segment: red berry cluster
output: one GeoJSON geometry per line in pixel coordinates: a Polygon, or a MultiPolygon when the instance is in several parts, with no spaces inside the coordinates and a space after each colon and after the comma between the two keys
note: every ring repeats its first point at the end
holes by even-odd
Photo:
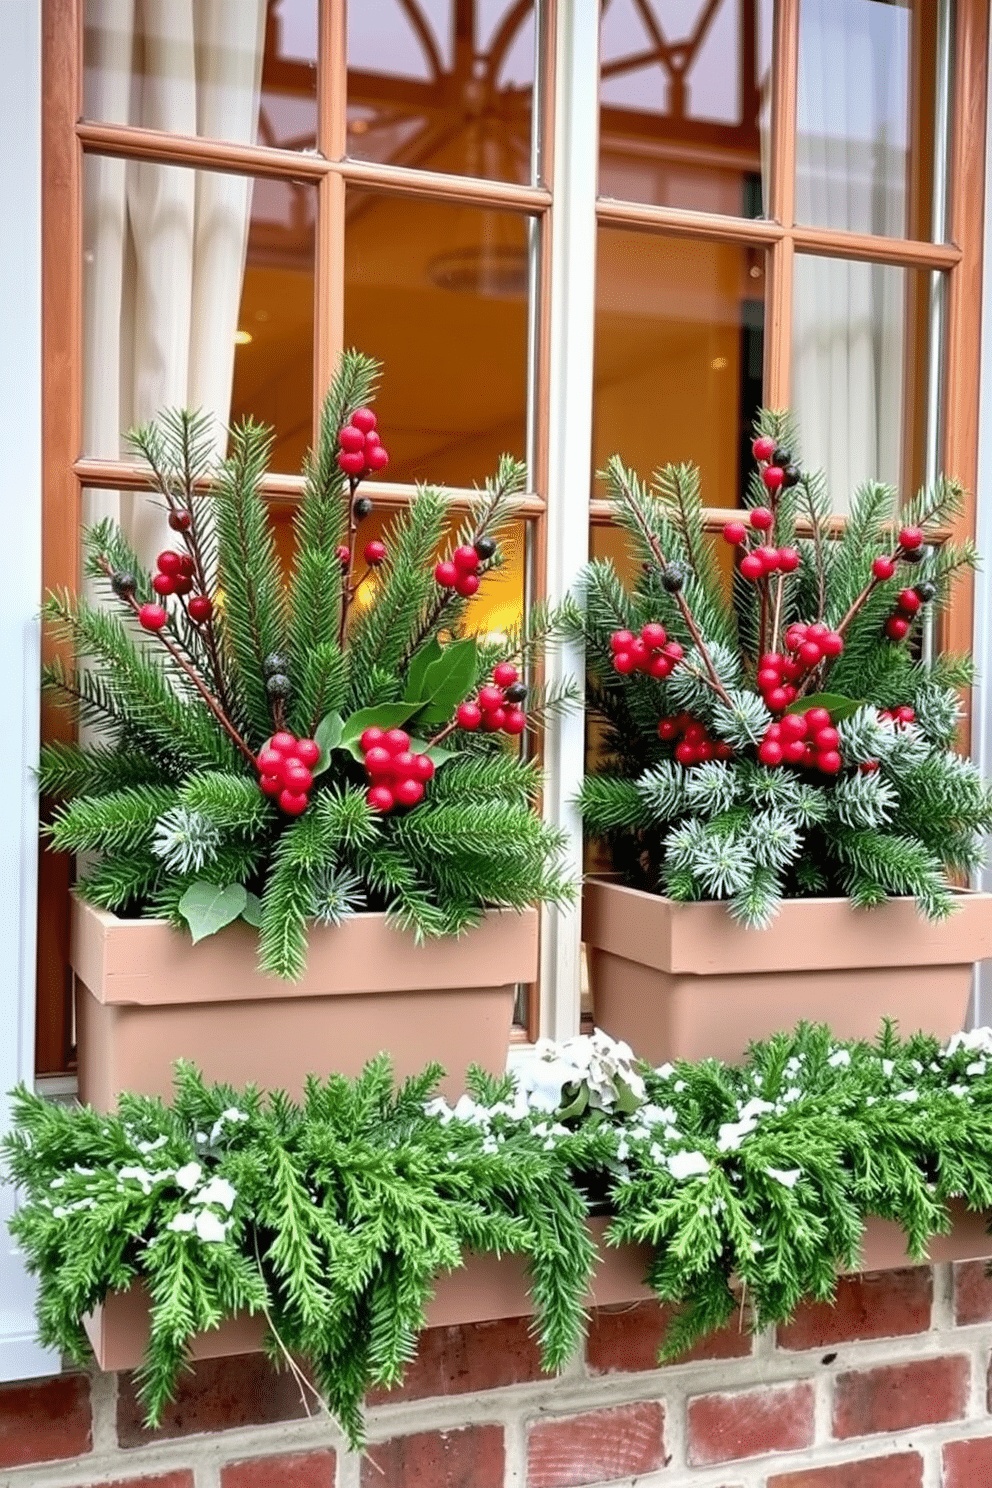
{"type": "Polygon", "coordinates": [[[877,710],[878,717],[892,720],[896,725],[903,725],[915,722],[916,718],[915,710],[910,705],[901,705],[894,708],[877,710]]]}
{"type": "Polygon", "coordinates": [[[370,785],[367,795],[369,806],[384,814],[399,806],[413,807],[423,798],[426,783],[433,777],[436,768],[426,753],[410,752],[410,736],[400,728],[386,730],[372,725],[362,733],[359,743],[364,755],[364,762],[370,785]]]}
{"type": "Polygon", "coordinates": [[[792,456],[788,450],[777,445],[775,440],[769,436],[760,436],[752,442],[752,454],[761,467],[761,479],[767,490],[774,496],[781,488],[795,485],[801,478],[801,472],[792,462],[792,456]]]}
{"type": "Polygon", "coordinates": [[[682,646],[676,641],[668,641],[666,631],[660,623],[650,622],[643,626],[637,638],[628,630],[615,631],[610,638],[614,669],[623,676],[639,670],[658,680],[666,679],[678,663],[683,659],[684,653],[682,646]]]}
{"type": "Polygon", "coordinates": [[[885,581],[892,578],[896,571],[896,564],[898,560],[915,565],[921,562],[924,555],[924,533],[920,527],[903,527],[898,534],[898,547],[894,555],[880,555],[872,561],[872,574],[877,581],[885,581]]]}
{"type": "Polygon", "coordinates": [[[376,431],[377,417],[370,408],[358,408],[351,416],[349,422],[338,432],[339,452],[337,460],[340,469],[352,477],[359,478],[370,472],[376,472],[385,468],[389,461],[389,456],[376,431]]]}
{"type": "Polygon", "coordinates": [[[778,722],[768,725],[758,750],[758,760],[765,765],[774,766],[784,763],[815,768],[826,774],[837,774],[844,764],[839,749],[839,733],[832,725],[828,709],[813,706],[804,713],[788,714],[778,722]]]}
{"type": "Polygon", "coordinates": [[[769,711],[782,712],[797,696],[796,683],[802,675],[802,666],[798,660],[785,658],[780,653],[764,653],[759,660],[757,675],[757,686],[769,711]]]}
{"type": "Polygon", "coordinates": [[[312,767],[317,763],[321,752],[319,744],[312,738],[298,739],[289,731],[280,731],[274,734],[258,756],[257,765],[260,775],[260,787],[263,793],[277,799],[279,807],[288,815],[299,816],[306,808],[313,783],[312,767]]]}
{"type": "Polygon", "coordinates": [[[733,749],[726,742],[715,739],[709,732],[705,724],[695,719],[687,711],[674,716],[663,718],[658,725],[658,737],[665,742],[675,742],[674,758],[684,766],[688,767],[711,760],[727,760],[733,756],[733,749]]]}
{"type": "Polygon", "coordinates": [[[456,726],[469,731],[480,729],[492,732],[501,731],[509,735],[520,735],[526,727],[526,715],[521,705],[526,693],[526,686],[521,682],[516,668],[510,662],[500,662],[493,669],[491,683],[480,688],[476,698],[462,703],[456,711],[456,726]]]}
{"type": "MultiPolygon", "coordinates": [[[[755,581],[777,572],[792,573],[800,566],[800,554],[795,548],[787,546],[778,549],[768,545],[759,545],[749,550],[741,560],[740,571],[745,578],[755,581]]],[[[774,515],[768,508],[759,507],[751,510],[749,514],[750,529],[756,534],[770,531],[774,523],[774,515]]],[[[748,525],[741,521],[732,521],[724,525],[723,538],[733,546],[742,546],[747,540],[749,533],[748,525]]]]}
{"type": "Polygon", "coordinates": [[[464,598],[471,598],[479,590],[481,565],[493,556],[496,545],[492,538],[480,537],[474,545],[465,544],[456,548],[449,558],[437,562],[434,571],[434,579],[440,587],[455,591],[464,598]]]}
{"type": "Polygon", "coordinates": [[[894,612],[885,623],[885,633],[892,641],[902,641],[910,630],[914,618],[921,608],[923,602],[914,588],[904,588],[897,596],[894,612]]]}
{"type": "MultiPolygon", "coordinates": [[[[183,597],[189,594],[194,586],[195,565],[191,555],[165,549],[156,559],[156,571],[152,580],[152,587],[159,596],[166,597],[172,595],[183,597]]],[[[167,620],[167,612],[161,604],[147,603],[140,607],[138,614],[139,622],[147,631],[161,631],[167,620]]],[[[212,614],[213,604],[208,595],[198,594],[191,598],[186,607],[189,617],[197,624],[205,623],[212,614]]]]}

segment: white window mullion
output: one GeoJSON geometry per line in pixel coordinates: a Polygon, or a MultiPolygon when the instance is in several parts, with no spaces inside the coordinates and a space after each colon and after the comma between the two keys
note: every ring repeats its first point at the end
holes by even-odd
{"type": "MultiPolygon", "coordinates": [[[[591,464],[596,255],[596,198],[598,159],[599,6],[559,0],[555,38],[555,103],[552,226],[549,446],[546,593],[553,604],[570,591],[589,554],[588,502],[591,464]]],[[[545,1037],[564,1038],[578,1032],[580,1011],[580,913],[578,904],[570,910],[544,910],[540,994],[540,1029],[545,1037]]],[[[581,824],[572,803],[584,769],[584,717],[581,709],[549,724],[546,741],[545,816],[568,834],[571,865],[578,876],[582,860],[581,824]]],[[[549,657],[547,671],[549,683],[569,675],[583,677],[583,658],[579,648],[560,647],[549,657]]]]}
{"type": "MultiPolygon", "coordinates": [[[[41,312],[40,285],[41,225],[41,0],[0,5],[0,55],[4,58],[7,107],[18,126],[0,131],[0,196],[17,209],[6,212],[0,225],[0,260],[4,267],[0,296],[7,353],[0,363],[0,417],[6,465],[5,540],[11,556],[0,591],[0,653],[4,658],[6,741],[16,760],[11,785],[0,794],[0,1018],[0,1134],[10,1120],[6,1092],[19,1081],[33,1081],[34,1048],[36,889],[38,819],[32,769],[37,759],[39,716],[39,609],[41,561],[41,312]]],[[[35,1344],[34,1289],[5,1227],[16,1203],[12,1190],[0,1184],[0,1380],[58,1372],[59,1358],[35,1344]]]]}

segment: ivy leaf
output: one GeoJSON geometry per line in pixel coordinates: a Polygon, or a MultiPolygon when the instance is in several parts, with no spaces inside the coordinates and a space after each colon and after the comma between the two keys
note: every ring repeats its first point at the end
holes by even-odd
{"type": "Polygon", "coordinates": [[[442,656],[442,648],[436,637],[432,637],[428,642],[415,653],[410,662],[405,696],[408,701],[423,701],[429,696],[424,689],[424,682],[428,668],[442,656]]]}
{"type": "Polygon", "coordinates": [[[442,653],[441,657],[427,668],[423,685],[425,694],[431,700],[422,715],[424,723],[446,722],[458,704],[465,699],[475,682],[478,669],[478,647],[474,638],[466,638],[449,644],[442,653]]]}
{"type": "Polygon", "coordinates": [[[243,885],[236,884],[222,887],[203,881],[195,881],[184,893],[179,902],[179,910],[189,925],[194,945],[200,940],[215,933],[241,916],[248,904],[248,894],[243,885]]]}
{"type": "Polygon", "coordinates": [[[624,1115],[633,1115],[641,1106],[643,1102],[623,1079],[617,1076],[615,1080],[617,1095],[617,1107],[624,1115]]]}
{"type": "Polygon", "coordinates": [[[314,736],[321,749],[320,757],[310,772],[316,777],[329,767],[331,751],[337,747],[341,739],[344,725],[341,715],[335,711],[327,714],[320,722],[314,736]]]}
{"type": "Polygon", "coordinates": [[[377,726],[387,730],[398,727],[422,709],[423,703],[415,701],[382,704],[359,710],[344,721],[337,747],[347,750],[356,760],[361,761],[364,757],[358,742],[366,728],[377,726]]]}
{"type": "Polygon", "coordinates": [[[247,890],[245,906],[241,913],[241,918],[255,928],[261,929],[262,900],[259,896],[247,890]]]}
{"type": "Polygon", "coordinates": [[[785,713],[803,713],[813,707],[824,708],[829,712],[834,723],[851,716],[865,705],[863,700],[856,700],[840,695],[828,693],[817,693],[798,699],[785,709],[785,713]]]}
{"type": "Polygon", "coordinates": [[[563,1088],[563,1102],[555,1114],[555,1119],[560,1122],[581,1116],[587,1109],[589,1102],[589,1094],[587,1082],[583,1081],[577,1085],[568,1085],[563,1088]]]}

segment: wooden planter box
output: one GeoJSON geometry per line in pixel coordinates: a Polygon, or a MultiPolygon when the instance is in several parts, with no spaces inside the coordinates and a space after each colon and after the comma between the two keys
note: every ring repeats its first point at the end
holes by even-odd
{"type": "MultiPolygon", "coordinates": [[[[520,1256],[469,1255],[462,1269],[439,1277],[434,1297],[427,1310],[427,1327],[453,1326],[480,1321],[534,1314],[524,1260],[520,1256]]],[[[147,1293],[138,1285],[123,1293],[115,1293],[83,1321],[99,1367],[108,1371],[135,1369],[141,1361],[149,1339],[149,1313],[147,1293]]],[[[643,1280],[650,1260],[650,1248],[637,1246],[608,1247],[602,1239],[609,1220],[596,1218],[588,1222],[598,1244],[598,1261],[586,1303],[588,1307],[638,1303],[654,1296],[643,1280]]],[[[949,1235],[933,1238],[928,1256],[931,1263],[984,1258],[992,1254],[992,1238],[986,1232],[986,1217],[952,1204],[954,1227],[949,1235]]],[[[193,1339],[188,1356],[193,1359],[224,1357],[261,1350],[265,1329],[263,1318],[240,1315],[193,1339]]],[[[872,1218],[867,1222],[858,1271],[868,1272],[909,1266],[902,1230],[892,1222],[872,1218]]]]}
{"type": "Polygon", "coordinates": [[[433,1059],[446,1067],[445,1094],[461,1094],[470,1063],[501,1074],[505,1067],[517,983],[533,980],[537,973],[538,911],[489,911],[479,926],[460,937],[416,944],[412,935],[387,926],[383,914],[357,915],[337,927],[316,926],[311,934],[306,972],[298,984],[262,975],[256,967],[257,932],[237,923],[194,946],[188,936],[159,920],[124,920],[73,898],[71,958],[75,982],[80,1099],[106,1111],[124,1090],[169,1098],[172,1091],[172,1064],[178,1057],[193,1061],[209,1081],[283,1089],[298,1097],[307,1074],[355,1073],[380,1050],[390,1053],[398,1077],[419,1073],[433,1059]]]}
{"type": "Polygon", "coordinates": [[[884,1017],[895,1018],[903,1036],[922,1029],[944,1040],[965,1025],[974,963],[992,955],[992,895],[961,893],[959,911],[939,924],[922,919],[911,899],[897,899],[870,911],[854,910],[845,899],[785,900],[771,928],[751,931],[735,923],[722,902],[679,903],[601,878],[589,878],[583,887],[583,927],[595,1023],[609,1034],[626,1040],[637,1054],[656,1065],[669,1060],[714,1057],[731,1063],[741,1059],[749,1042],[795,1026],[801,1020],[827,1023],[839,1039],[875,1038],[884,1017]]]}

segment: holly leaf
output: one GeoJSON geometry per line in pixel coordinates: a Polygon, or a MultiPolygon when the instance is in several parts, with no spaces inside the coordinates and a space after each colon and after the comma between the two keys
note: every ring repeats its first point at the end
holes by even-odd
{"type": "Polygon", "coordinates": [[[325,771],[329,767],[331,751],[337,747],[341,739],[344,726],[343,719],[339,713],[333,712],[324,716],[315,732],[314,739],[320,745],[321,753],[315,765],[311,768],[311,772],[315,777],[325,771]]]}
{"type": "Polygon", "coordinates": [[[414,654],[410,662],[405,696],[408,701],[417,701],[424,700],[429,696],[423,688],[427,671],[442,655],[442,648],[436,637],[432,638],[414,654]]]}
{"type": "Polygon", "coordinates": [[[422,702],[415,701],[382,704],[359,710],[344,721],[337,747],[345,749],[360,763],[364,757],[358,742],[366,728],[377,726],[387,730],[399,727],[424,707],[422,702]]]}
{"type": "Polygon", "coordinates": [[[447,761],[455,757],[459,751],[429,744],[427,740],[411,739],[410,750],[414,753],[425,753],[438,768],[447,761]]]}
{"type": "Polygon", "coordinates": [[[248,904],[248,894],[243,885],[236,884],[222,887],[203,881],[196,881],[187,888],[179,902],[178,908],[190,927],[191,935],[194,944],[220,930],[241,916],[248,904]]]}
{"type": "Polygon", "coordinates": [[[261,929],[262,902],[260,896],[246,890],[246,903],[240,917],[255,928],[261,929]]]}
{"type": "Polygon", "coordinates": [[[478,669],[478,649],[476,640],[472,637],[450,643],[443,651],[441,656],[427,668],[423,683],[424,695],[431,699],[422,715],[425,723],[444,722],[450,718],[458,704],[464,700],[474,685],[478,669]]]}
{"type": "Polygon", "coordinates": [[[864,705],[863,701],[852,699],[842,695],[827,693],[817,693],[798,699],[785,709],[785,713],[804,713],[809,709],[815,707],[824,708],[830,713],[832,722],[835,723],[851,716],[864,705]]]}

